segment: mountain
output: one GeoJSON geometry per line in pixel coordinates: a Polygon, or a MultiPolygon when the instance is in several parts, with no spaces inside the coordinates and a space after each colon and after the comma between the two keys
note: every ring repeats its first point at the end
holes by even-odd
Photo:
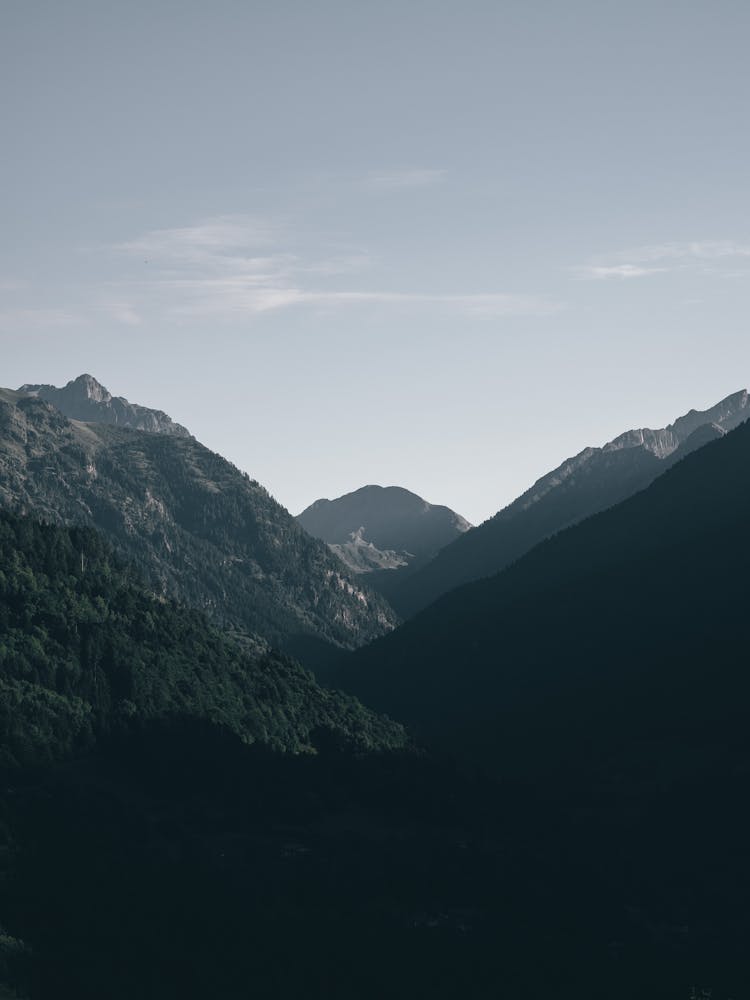
{"type": "Polygon", "coordinates": [[[319,499],[298,515],[298,521],[310,534],[325,541],[341,560],[356,574],[418,566],[472,527],[465,519],[445,506],[430,504],[415,494],[403,488],[368,485],[335,500],[319,499]]]}
{"type": "Polygon", "coordinates": [[[101,737],[156,721],[181,720],[203,721],[226,730],[248,744],[259,741],[276,749],[295,752],[311,749],[320,729],[365,748],[401,746],[405,740],[401,728],[366,711],[353,698],[320,689],[309,672],[259,642],[233,642],[202,615],[160,598],[145,589],[135,574],[119,563],[98,534],[89,529],[56,527],[0,510],[0,766],[37,764],[86,751],[101,737]]]}
{"type": "Polygon", "coordinates": [[[189,436],[145,432],[106,423],[85,423],[69,419],[37,395],[1,390],[0,395],[0,504],[34,513],[55,523],[83,524],[100,529],[125,558],[137,565],[154,591],[206,611],[219,623],[256,634],[286,651],[315,659],[318,650],[330,647],[351,648],[391,629],[396,618],[382,598],[358,584],[321,541],[311,538],[259,484],[189,436]]]}
{"type": "Polygon", "coordinates": [[[741,760],[747,751],[744,715],[750,692],[745,652],[750,639],[746,582],[750,557],[750,423],[688,455],[637,495],[543,542],[500,574],[454,590],[380,641],[352,655],[334,679],[376,708],[408,723],[427,742],[486,763],[505,776],[554,775],[566,782],[591,779],[650,784],[656,767],[662,781],[691,780],[731,762],[734,744],[741,760]]]}
{"type": "MultiPolygon", "coordinates": [[[[691,454],[637,496],[546,541],[500,575],[455,591],[388,637],[349,657],[360,679],[385,703],[402,706],[439,755],[405,746],[402,729],[340,694],[323,691],[306,671],[243,635],[228,639],[201,614],[178,606],[143,584],[90,528],[41,525],[35,517],[0,512],[0,994],[46,1000],[232,999],[242,996],[343,1000],[573,996],[586,999],[746,997],[750,831],[746,582],[750,537],[750,427],[742,427],[691,454]]],[[[2,428],[30,463],[59,461],[44,502],[60,502],[77,481],[69,423],[37,399],[6,397],[2,428]]],[[[200,455],[189,441],[99,425],[72,425],[102,440],[179,441],[175,456],[200,455]]],[[[143,442],[130,456],[133,477],[141,477],[150,453],[143,442]]]]}
{"type": "Polygon", "coordinates": [[[741,390],[706,411],[692,410],[662,430],[641,429],[627,431],[602,447],[588,447],[540,479],[528,490],[489,520],[467,532],[439,552],[435,558],[409,576],[397,577],[383,582],[382,591],[399,614],[408,617],[459,585],[494,574],[531,549],[534,545],[564,528],[617,503],[644,488],[692,450],[736,427],[750,416],[748,392],[741,390]]]}
{"type": "Polygon", "coordinates": [[[109,391],[89,374],[83,374],[60,388],[50,385],[25,384],[18,391],[24,394],[33,395],[50,403],[68,418],[80,421],[110,424],[157,433],[186,437],[192,436],[186,428],[176,423],[165,412],[130,403],[122,397],[113,397],[109,391]]]}
{"type": "MultiPolygon", "coordinates": [[[[642,981],[632,992],[652,998],[690,996],[692,987],[724,997],[743,995],[749,987],[746,943],[750,918],[744,886],[750,885],[748,780],[750,759],[747,707],[750,703],[748,573],[750,562],[750,422],[689,453],[638,494],[547,539],[499,574],[453,590],[386,637],[351,655],[335,679],[376,709],[405,721],[418,741],[495,776],[511,828],[519,815],[528,817],[527,853],[519,860],[528,912],[521,905],[518,920],[534,927],[541,964],[548,963],[550,944],[587,939],[593,953],[618,955],[616,966],[642,981]],[[547,934],[539,926],[559,906],[559,925],[547,934]],[[635,957],[634,939],[646,950],[635,957]]],[[[617,996],[617,973],[589,975],[592,967],[580,956],[558,992],[565,996],[617,996]]],[[[544,997],[545,992],[522,984],[506,995],[544,997]]]]}
{"type": "Polygon", "coordinates": [[[349,729],[307,732],[307,696],[272,672],[253,704],[287,706],[269,720],[302,751],[274,753],[232,731],[243,682],[213,645],[169,618],[150,617],[162,602],[118,585],[116,567],[51,528],[50,545],[33,539],[1,548],[7,607],[19,627],[15,674],[35,679],[61,641],[55,688],[88,682],[91,705],[108,704],[121,681],[135,678],[142,723],[102,738],[91,751],[43,766],[4,768],[0,774],[0,977],[33,998],[678,998],[747,996],[748,774],[747,557],[749,553],[750,428],[743,427],[695,452],[630,500],[552,538],[497,577],[450,594],[389,637],[352,656],[352,666],[378,651],[382,696],[408,706],[424,737],[496,774],[492,779],[425,753],[347,751],[349,729]],[[226,713],[228,724],[173,716],[174,701],[226,713]],[[128,642],[121,660],[111,660],[106,641],[128,642]],[[112,593],[87,579],[116,574],[112,593]],[[151,690],[169,715],[149,714],[151,690]]]}

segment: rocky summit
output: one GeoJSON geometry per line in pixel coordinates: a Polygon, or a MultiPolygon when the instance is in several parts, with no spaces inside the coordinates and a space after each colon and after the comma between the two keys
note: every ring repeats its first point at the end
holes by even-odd
{"type": "Polygon", "coordinates": [[[131,403],[123,397],[115,397],[90,374],[82,374],[61,388],[43,384],[24,384],[18,391],[27,395],[33,395],[50,403],[69,419],[115,425],[144,431],[190,438],[190,432],[183,426],[175,422],[163,411],[131,403]]]}

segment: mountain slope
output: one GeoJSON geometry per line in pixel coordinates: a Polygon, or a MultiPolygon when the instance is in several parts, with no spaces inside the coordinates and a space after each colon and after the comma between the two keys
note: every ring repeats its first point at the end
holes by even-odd
{"type": "Polygon", "coordinates": [[[601,448],[587,448],[538,480],[531,488],[492,518],[468,532],[440,551],[434,559],[409,577],[395,578],[383,586],[383,592],[401,616],[410,616],[458,585],[498,572],[545,538],[564,528],[625,499],[647,486],[668,468],[695,448],[737,426],[750,416],[748,393],[744,391],[729,396],[711,409],[701,412],[693,410],[662,430],[639,429],[626,432],[601,448]]]}
{"type": "Polygon", "coordinates": [[[310,534],[325,541],[353,572],[363,573],[417,565],[428,559],[471,527],[466,520],[445,506],[430,504],[404,488],[369,485],[331,501],[326,499],[317,500],[296,518],[310,534]]]}
{"type": "Polygon", "coordinates": [[[324,643],[349,649],[390,629],[395,617],[381,598],[355,583],[323,543],[311,538],[277,502],[256,482],[190,437],[149,433],[109,425],[71,421],[38,397],[3,390],[0,394],[0,503],[18,507],[59,523],[81,523],[99,528],[126,558],[138,565],[155,591],[207,611],[221,622],[262,636],[276,646],[300,654],[324,643]]]}
{"type": "Polygon", "coordinates": [[[349,697],[320,689],[308,672],[260,643],[238,646],[206,621],[205,617],[147,593],[132,572],[117,563],[110,549],[94,531],[46,526],[32,519],[0,511],[0,765],[48,761],[90,748],[99,736],[158,720],[202,720],[220,727],[249,743],[260,741],[275,749],[297,751],[309,746],[320,728],[363,747],[397,746],[404,742],[400,727],[374,716],[349,697]]]}
{"type": "Polygon", "coordinates": [[[20,393],[36,396],[50,403],[68,418],[83,421],[109,424],[157,433],[186,437],[191,436],[188,430],[175,422],[165,412],[130,403],[124,397],[113,397],[109,391],[89,374],[84,374],[60,388],[50,385],[27,384],[18,389],[20,393]]]}
{"type": "Polygon", "coordinates": [[[742,760],[747,751],[744,718],[750,695],[746,656],[750,627],[747,611],[747,570],[750,554],[750,423],[694,452],[632,498],[542,543],[503,573],[452,591],[388,637],[353,655],[335,678],[373,706],[413,725],[420,737],[487,763],[505,775],[554,774],[567,784],[593,772],[629,775],[636,784],[653,781],[652,767],[666,780],[688,779],[722,764],[733,744],[742,760]]]}

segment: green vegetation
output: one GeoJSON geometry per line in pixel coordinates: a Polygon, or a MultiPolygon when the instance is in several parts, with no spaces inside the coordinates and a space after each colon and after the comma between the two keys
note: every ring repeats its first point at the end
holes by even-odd
{"type": "MultiPolygon", "coordinates": [[[[544,543],[499,576],[454,592],[388,637],[338,665],[340,680],[414,727],[442,756],[404,746],[404,731],[337,692],[323,690],[307,672],[243,630],[223,631],[140,578],[91,527],[50,526],[18,514],[0,514],[0,994],[43,1000],[206,1000],[256,996],[285,1000],[550,998],[685,1000],[694,983],[710,984],[716,998],[746,996],[750,836],[746,576],[750,547],[750,426],[694,454],[632,500],[544,543]]],[[[84,496],[83,521],[107,523],[121,549],[161,554],[189,586],[194,567],[167,559],[182,529],[189,534],[182,554],[229,552],[242,533],[220,525],[235,507],[211,496],[235,488],[207,452],[167,448],[121,432],[89,452],[82,435],[100,433],[65,421],[35,439],[34,421],[15,424],[17,490],[28,488],[21,471],[39,461],[60,461],[46,496],[70,520],[84,496]],[[96,470],[96,486],[82,490],[83,458],[96,470]]],[[[41,503],[44,468],[35,467],[33,510],[41,503]]],[[[260,553],[254,533],[266,530],[251,518],[247,545],[260,553]]]]}
{"type": "Polygon", "coordinates": [[[219,625],[259,634],[275,647],[310,659],[317,647],[353,648],[390,630],[397,619],[385,601],[353,579],[324,543],[308,535],[262,486],[193,439],[71,421],[40,399],[0,391],[0,502],[11,508],[29,511],[50,522],[85,525],[99,529],[122,557],[137,566],[153,591],[207,612],[219,625]]]}
{"type": "Polygon", "coordinates": [[[87,748],[102,735],[157,719],[188,717],[208,720],[249,742],[259,741],[280,750],[298,752],[312,747],[318,731],[328,731],[363,748],[394,746],[404,742],[401,728],[368,712],[352,697],[321,689],[305,669],[259,642],[234,643],[200,614],[146,591],[132,570],[120,564],[107,543],[93,530],[82,528],[63,529],[3,511],[0,515],[0,744],[5,761],[24,763],[51,759],[87,748]]]}

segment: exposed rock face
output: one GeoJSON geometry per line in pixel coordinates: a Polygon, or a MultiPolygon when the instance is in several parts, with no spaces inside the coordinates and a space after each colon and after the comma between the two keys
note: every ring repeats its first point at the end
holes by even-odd
{"type": "Polygon", "coordinates": [[[357,531],[351,533],[349,541],[343,544],[329,543],[329,548],[355,573],[368,573],[381,570],[399,569],[408,566],[413,557],[410,553],[378,548],[364,537],[365,527],[361,526],[357,531]]]}
{"type": "Polygon", "coordinates": [[[126,558],[139,566],[156,592],[208,611],[218,622],[260,635],[274,645],[304,657],[309,648],[327,644],[350,649],[390,630],[397,619],[385,601],[352,576],[324,543],[310,537],[262,486],[188,435],[149,433],[104,423],[84,423],[67,419],[60,411],[36,395],[0,389],[0,504],[35,513],[54,523],[84,523],[100,529],[126,558]]]}
{"type": "Polygon", "coordinates": [[[325,499],[318,500],[299,515],[297,520],[309,533],[325,541],[346,565],[356,573],[367,573],[380,570],[397,569],[424,562],[472,526],[465,519],[445,506],[431,504],[404,488],[369,485],[332,501],[325,499]]]}
{"type": "Polygon", "coordinates": [[[630,447],[642,447],[660,458],[666,458],[676,450],[697,430],[708,425],[712,425],[725,432],[737,426],[750,416],[747,390],[743,390],[728,397],[706,411],[692,410],[663,429],[653,430],[647,428],[627,431],[604,446],[603,450],[610,451],[630,447]]]}
{"type": "Polygon", "coordinates": [[[408,616],[423,608],[447,591],[463,584],[498,572],[545,538],[640,491],[685,455],[738,426],[750,417],[750,398],[744,389],[728,397],[706,411],[692,410],[663,429],[644,428],[627,431],[601,447],[588,447],[544,476],[508,506],[440,551],[436,557],[409,577],[397,579],[381,589],[399,613],[408,616]]]}
{"type": "Polygon", "coordinates": [[[51,385],[26,384],[17,391],[35,396],[48,402],[70,419],[116,425],[156,433],[185,437],[191,436],[186,428],[174,422],[165,412],[134,404],[122,397],[115,397],[91,375],[83,374],[60,389],[51,385]]]}

